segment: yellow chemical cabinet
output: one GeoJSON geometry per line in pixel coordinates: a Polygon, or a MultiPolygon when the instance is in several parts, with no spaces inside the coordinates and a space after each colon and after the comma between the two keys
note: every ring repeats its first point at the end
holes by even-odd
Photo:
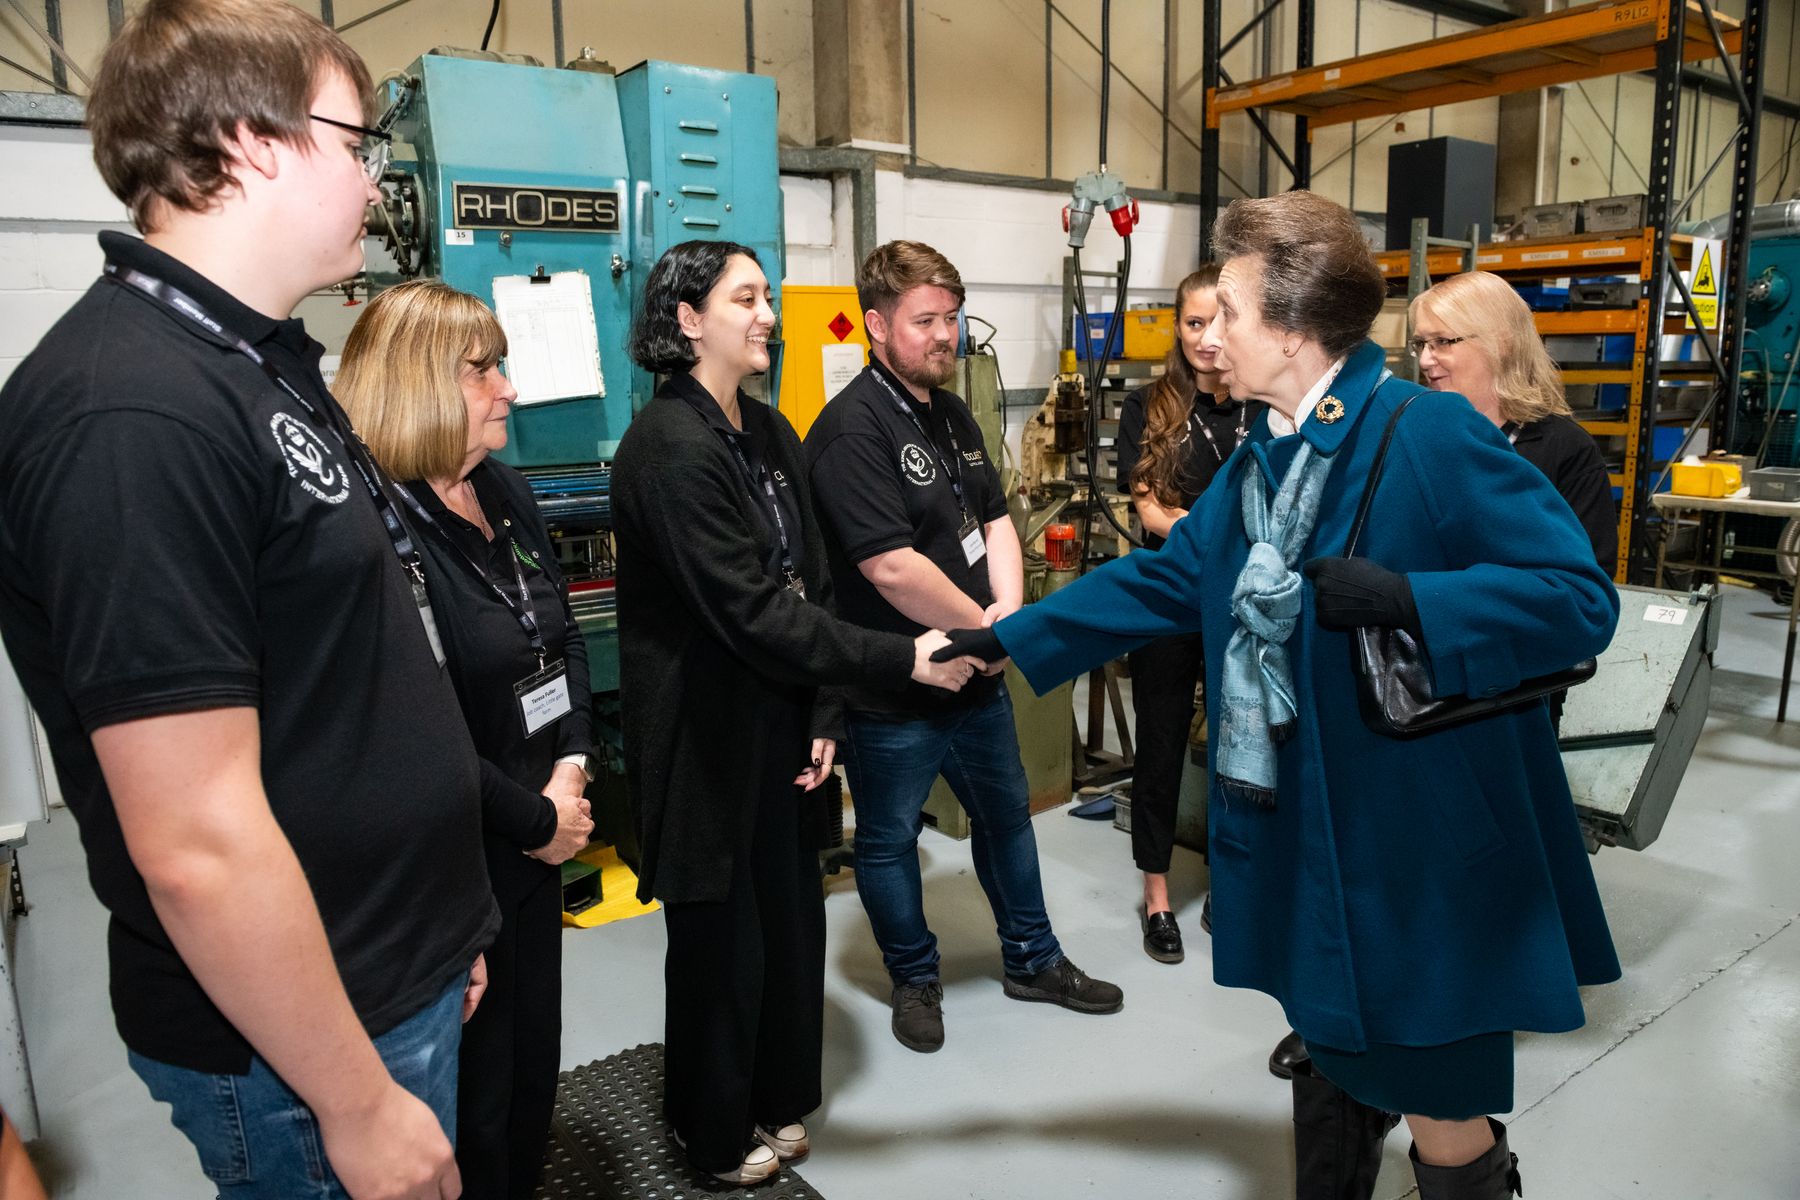
{"type": "Polygon", "coordinates": [[[860,371],[866,363],[868,342],[855,287],[784,284],[781,293],[782,364],[778,408],[802,438],[829,399],[860,371]]]}

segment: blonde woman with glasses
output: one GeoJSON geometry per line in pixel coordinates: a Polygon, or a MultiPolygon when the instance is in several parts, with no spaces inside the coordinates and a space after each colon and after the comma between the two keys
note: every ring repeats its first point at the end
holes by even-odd
{"type": "Polygon", "coordinates": [[[385,291],[368,304],[348,337],[335,390],[361,437],[389,476],[404,481],[401,509],[423,554],[427,585],[449,675],[481,761],[484,856],[502,924],[488,955],[489,989],[463,1031],[458,1071],[456,1152],[466,1195],[528,1197],[534,1193],[552,1116],[560,1058],[561,894],[559,865],[585,846],[593,825],[584,792],[592,776],[593,735],[585,645],[570,609],[551,540],[525,477],[488,456],[508,443],[507,417],[517,393],[500,367],[508,344],[496,317],[479,299],[433,280],[417,280],[385,291]]]}
{"type": "Polygon", "coordinates": [[[1559,372],[1537,332],[1530,309],[1511,286],[1491,272],[1471,272],[1450,277],[1417,296],[1409,309],[1415,333],[1408,346],[1419,362],[1421,380],[1436,390],[1459,393],[1512,440],[1515,449],[1548,477],[1582,523],[1602,569],[1612,575],[1617,557],[1617,516],[1608,469],[1592,437],[1571,416],[1559,372]]]}

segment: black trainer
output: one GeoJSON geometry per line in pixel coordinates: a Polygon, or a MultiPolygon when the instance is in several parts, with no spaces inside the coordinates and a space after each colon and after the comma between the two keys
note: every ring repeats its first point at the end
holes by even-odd
{"type": "Polygon", "coordinates": [[[922,1053],[934,1052],[943,1046],[945,1038],[942,1014],[942,986],[938,979],[915,985],[901,984],[894,986],[891,999],[893,1013],[891,1027],[896,1039],[909,1049],[922,1053]]]}
{"type": "Polygon", "coordinates": [[[1090,978],[1065,956],[1033,977],[1004,976],[1003,989],[1008,997],[1021,1000],[1052,1003],[1079,1012],[1101,1014],[1117,1012],[1122,1008],[1123,991],[1114,984],[1090,978]]]}

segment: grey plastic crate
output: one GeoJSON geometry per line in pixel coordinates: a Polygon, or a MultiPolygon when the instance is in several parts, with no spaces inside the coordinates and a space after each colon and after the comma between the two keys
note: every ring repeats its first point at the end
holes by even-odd
{"type": "Polygon", "coordinates": [[[1632,194],[1586,200],[1581,206],[1584,232],[1627,232],[1641,230],[1645,224],[1646,198],[1644,194],[1632,194]]]}
{"type": "Polygon", "coordinates": [[[1751,499],[1779,501],[1800,501],[1800,469],[1792,468],[1768,467],[1750,471],[1748,477],[1751,499]]]}
{"type": "Polygon", "coordinates": [[[1579,231],[1581,205],[1573,202],[1529,206],[1521,212],[1520,223],[1524,237],[1568,236],[1579,231]]]}

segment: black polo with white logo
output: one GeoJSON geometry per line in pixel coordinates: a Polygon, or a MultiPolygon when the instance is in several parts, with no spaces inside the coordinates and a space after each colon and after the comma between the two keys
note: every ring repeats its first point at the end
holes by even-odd
{"type": "MultiPolygon", "coordinates": [[[[930,405],[922,404],[876,359],[871,365],[827,404],[806,437],[814,504],[825,532],[840,615],[864,627],[916,636],[927,628],[896,610],[863,575],[858,564],[885,552],[910,546],[936,565],[957,587],[984,609],[994,601],[986,557],[969,565],[960,538],[965,511],[983,526],[1006,515],[1006,497],[978,426],[963,400],[949,391],[932,388],[930,405]],[[960,506],[953,483],[958,465],[963,498],[960,506]]],[[[852,693],[851,707],[865,712],[922,713],[985,700],[999,684],[999,678],[978,678],[954,696],[913,683],[903,695],[864,689],[852,693]]]]}
{"type": "Polygon", "coordinates": [[[126,1045],[150,1058],[199,1071],[243,1073],[251,1050],[202,990],[161,925],[127,849],[89,734],[111,724],[202,709],[253,707],[260,723],[261,775],[270,808],[303,868],[349,998],[368,1032],[378,1035],[414,1014],[462,976],[498,926],[482,856],[478,761],[448,676],[436,664],[407,579],[371,498],[330,425],[343,419],[318,374],[321,350],[296,319],[279,321],[248,308],[192,270],[133,237],[101,233],[107,260],[180,289],[268,359],[320,415],[277,388],[244,353],[112,276],[98,280],[0,389],[0,631],[27,695],[46,727],[62,791],[79,824],[93,888],[111,914],[109,946],[114,1014],[126,1045]]]}

